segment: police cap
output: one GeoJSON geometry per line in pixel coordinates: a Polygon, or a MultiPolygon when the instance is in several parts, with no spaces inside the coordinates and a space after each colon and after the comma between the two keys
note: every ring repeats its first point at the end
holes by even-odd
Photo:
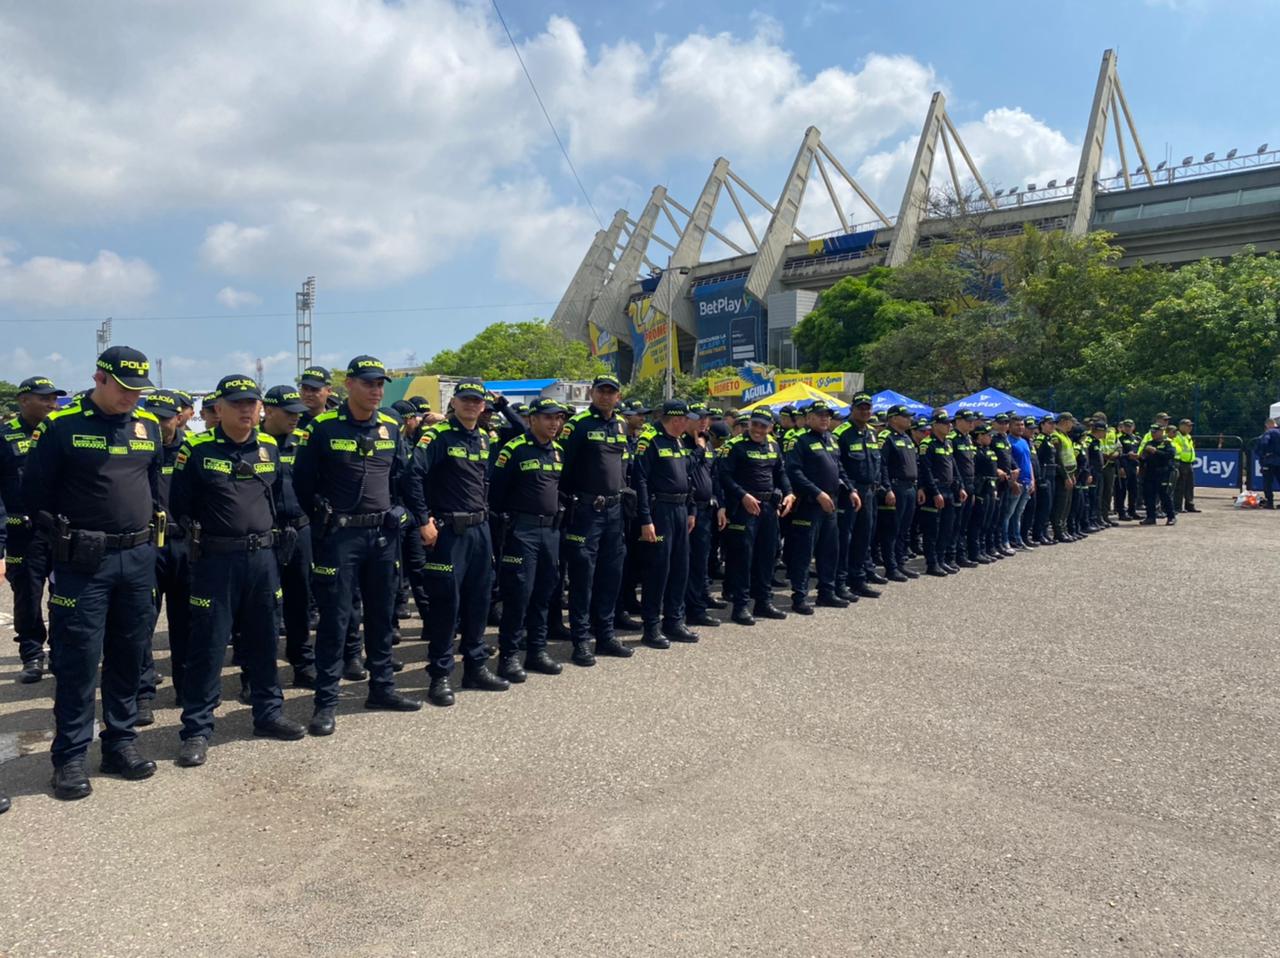
{"type": "Polygon", "coordinates": [[[886,419],[901,416],[911,417],[911,412],[905,405],[897,404],[888,407],[885,412],[886,419]]]}
{"type": "Polygon", "coordinates": [[[696,419],[698,415],[694,414],[691,416],[688,405],[684,400],[673,398],[664,401],[661,410],[663,417],[690,417],[696,419]]]}
{"type": "Polygon", "coordinates": [[[603,373],[594,377],[592,384],[593,388],[611,388],[615,390],[621,390],[621,384],[619,379],[614,373],[603,373]]]}
{"type": "Polygon", "coordinates": [[[300,413],[305,412],[307,408],[301,400],[300,393],[296,387],[288,385],[277,385],[268,389],[262,398],[265,406],[279,409],[287,413],[300,413]]]}
{"type": "Polygon", "coordinates": [[[43,396],[67,396],[66,392],[57,388],[47,377],[35,376],[23,380],[19,385],[16,395],[29,394],[43,396]]]}
{"type": "Polygon", "coordinates": [[[724,439],[730,435],[730,430],[727,423],[720,421],[716,421],[709,424],[709,433],[714,437],[724,439]]]}
{"type": "Polygon", "coordinates": [[[453,395],[457,398],[473,398],[484,399],[487,392],[483,383],[477,380],[468,380],[460,381],[455,388],[453,395]]]}
{"type": "Polygon", "coordinates": [[[951,418],[945,409],[938,409],[933,415],[932,422],[940,424],[951,423],[951,418]]]}
{"type": "Polygon", "coordinates": [[[980,422],[973,428],[973,434],[978,435],[989,434],[991,431],[991,426],[985,422],[980,422]]]}
{"type": "Polygon", "coordinates": [[[803,411],[808,414],[825,415],[830,415],[835,411],[833,406],[824,400],[815,400],[803,411]]]}
{"type": "Polygon", "coordinates": [[[865,392],[860,392],[852,398],[852,406],[872,405],[873,401],[871,395],[865,392]]]}
{"type": "Polygon", "coordinates": [[[1166,412],[1160,412],[1155,416],[1156,420],[1170,420],[1172,417],[1166,412]]]}
{"type": "Polygon", "coordinates": [[[1027,416],[1023,421],[1025,426],[1035,427],[1037,424],[1037,419],[1033,416],[1027,416]]]}
{"type": "Polygon", "coordinates": [[[562,416],[566,414],[566,408],[556,400],[550,397],[539,397],[527,406],[529,416],[539,415],[562,416]]]}
{"type": "Polygon", "coordinates": [[[708,418],[710,412],[708,407],[705,402],[695,401],[688,404],[688,414],[689,418],[697,420],[708,418]]]}
{"type": "Polygon", "coordinates": [[[402,420],[409,417],[417,417],[419,414],[415,406],[410,402],[404,399],[393,402],[389,408],[400,416],[402,420]]]}
{"type": "Polygon", "coordinates": [[[125,389],[135,390],[150,389],[153,385],[149,377],[150,364],[146,356],[140,351],[127,346],[112,346],[105,350],[97,359],[97,368],[112,376],[125,389]]]}
{"type": "Polygon", "coordinates": [[[784,404],[778,411],[779,416],[794,416],[796,413],[795,407],[790,404],[784,404]]]}
{"type": "Polygon", "coordinates": [[[347,370],[347,379],[353,378],[365,380],[378,380],[387,381],[391,378],[387,374],[386,368],[382,361],[368,355],[355,356],[349,363],[347,370]]]}
{"type": "Polygon", "coordinates": [[[761,407],[754,410],[750,413],[749,421],[772,425],[774,424],[774,418],[769,409],[761,407]]]}
{"type": "Polygon", "coordinates": [[[1106,431],[1108,427],[1107,423],[1104,421],[1094,421],[1090,422],[1090,431],[1106,431]]]}
{"type": "Polygon", "coordinates": [[[994,422],[999,423],[1006,423],[1010,420],[1008,414],[1002,412],[994,415],[994,422]]]}
{"type": "Polygon", "coordinates": [[[417,414],[422,415],[432,411],[430,403],[425,397],[419,396],[412,396],[405,401],[412,404],[417,414]]]}
{"type": "Polygon", "coordinates": [[[173,391],[161,389],[148,394],[144,401],[143,407],[160,419],[169,419],[174,417],[178,414],[180,401],[178,397],[173,391]]]}
{"type": "Polygon", "coordinates": [[[1057,422],[1074,422],[1074,416],[1069,412],[1059,412],[1056,418],[1057,422]]]}
{"type": "Polygon", "coordinates": [[[183,390],[171,390],[178,399],[180,408],[194,408],[195,403],[194,398],[191,394],[183,390]]]}
{"type": "Polygon", "coordinates": [[[914,430],[926,430],[930,428],[930,421],[927,417],[919,416],[913,422],[911,428],[914,430]]]}
{"type": "Polygon", "coordinates": [[[329,371],[326,367],[320,366],[308,366],[303,372],[299,379],[300,385],[306,385],[316,388],[320,388],[331,384],[331,376],[329,371]]]}
{"type": "Polygon", "coordinates": [[[638,399],[630,399],[623,404],[622,411],[623,415],[630,416],[644,416],[651,412],[650,408],[646,406],[638,399]]]}
{"type": "Polygon", "coordinates": [[[263,400],[263,396],[257,383],[250,377],[240,374],[231,374],[220,379],[214,391],[216,399],[221,400],[233,401],[247,399],[263,400]]]}
{"type": "Polygon", "coordinates": [[[1189,419],[1183,418],[1185,419],[1180,420],[1180,425],[1194,425],[1193,421],[1189,419]]]}
{"type": "Polygon", "coordinates": [[[1056,417],[1051,413],[1046,413],[1039,421],[1042,426],[1045,423],[1052,423],[1056,422],[1056,417]]]}
{"type": "Polygon", "coordinates": [[[969,409],[960,409],[954,418],[957,420],[963,420],[969,422],[976,421],[979,417],[976,411],[969,409]]]}

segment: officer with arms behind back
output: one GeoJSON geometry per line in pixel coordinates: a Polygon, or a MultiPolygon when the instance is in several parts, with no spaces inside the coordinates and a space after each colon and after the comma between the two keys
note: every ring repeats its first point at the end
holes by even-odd
{"type": "Polygon", "coordinates": [[[352,610],[353,589],[361,589],[370,685],[365,708],[395,711],[416,711],[422,703],[396,693],[392,665],[392,631],[397,582],[395,566],[401,525],[408,520],[404,508],[393,505],[394,492],[406,467],[397,421],[379,411],[387,378],[384,364],[370,356],[356,356],[348,365],[346,383],[348,398],[335,409],[319,413],[305,432],[301,432],[293,474],[294,486],[301,508],[309,514],[315,555],[312,584],[321,613],[315,639],[316,684],[315,711],[308,728],[312,735],[330,735],[334,732],[339,683],[343,674],[345,637],[352,610]]]}
{"type": "Polygon", "coordinates": [[[565,408],[549,397],[539,397],[529,406],[529,431],[505,445],[494,461],[488,499],[493,513],[506,516],[504,541],[499,566],[502,613],[500,628],[501,676],[511,681],[525,682],[527,670],[550,675],[560,674],[561,666],[546,653],[548,603],[558,584],[560,504],[559,481],[563,466],[562,448],[555,440],[564,424],[565,408]],[[525,650],[524,668],[520,666],[519,651],[525,650]]]}
{"type": "Polygon", "coordinates": [[[219,426],[188,439],[177,457],[169,499],[174,519],[185,528],[191,557],[191,632],[182,695],[182,742],[177,763],[186,767],[203,765],[214,726],[213,713],[220,699],[222,667],[233,627],[239,631],[252,691],[254,735],[296,741],[304,736],[304,728],[282,716],[283,697],[277,679],[276,649],[279,594],[276,547],[291,550],[296,533],[291,528],[282,543],[277,528],[300,513],[281,467],[276,439],[257,429],[263,402],[256,382],[247,376],[231,375],[217,383],[219,426]]]}
{"type": "Polygon", "coordinates": [[[6,516],[5,562],[8,579],[13,591],[15,636],[22,666],[18,681],[29,684],[40,681],[44,673],[46,632],[41,603],[45,582],[49,573],[49,552],[47,540],[34,534],[32,518],[26,507],[21,488],[23,473],[36,429],[57,406],[57,398],[66,395],[46,377],[37,376],[23,380],[17,391],[18,414],[5,422],[3,442],[0,446],[0,496],[6,516]]]}
{"type": "Polygon", "coordinates": [[[147,356],[125,345],[105,350],[98,359],[93,389],[78,402],[50,415],[37,429],[23,483],[24,500],[53,549],[53,586],[50,599],[51,666],[56,679],[54,703],[55,735],[51,750],[54,795],[61,799],[81,799],[92,792],[84,760],[92,738],[98,670],[102,666],[102,771],[138,780],[152,776],[156,764],[141,757],[136,746],[137,695],[145,650],[154,622],[155,551],[152,538],[163,535],[164,518],[158,511],[162,458],[160,430],[155,416],[137,406],[141,390],[151,387],[147,356]]]}

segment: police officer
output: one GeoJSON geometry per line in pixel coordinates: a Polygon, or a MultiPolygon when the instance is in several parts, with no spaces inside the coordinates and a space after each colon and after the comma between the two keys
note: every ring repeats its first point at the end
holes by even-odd
{"type": "Polygon", "coordinates": [[[684,623],[685,597],[689,572],[689,539],[696,522],[689,471],[689,451],[682,440],[691,414],[684,400],[671,399],[664,402],[657,430],[641,437],[638,443],[633,473],[633,483],[636,495],[640,542],[648,546],[643,572],[642,603],[643,643],[653,648],[668,649],[671,641],[693,643],[699,639],[684,623]]]}
{"type": "Polygon", "coordinates": [[[1135,422],[1131,419],[1124,419],[1119,424],[1116,486],[1115,497],[1117,515],[1119,520],[1135,520],[1139,518],[1137,511],[1139,494],[1139,452],[1141,441],[1135,430],[1135,422]]]}
{"type": "Polygon", "coordinates": [[[870,549],[877,509],[875,505],[886,489],[882,484],[882,468],[879,445],[870,426],[872,398],[864,392],[853,396],[848,420],[837,426],[832,433],[839,445],[844,471],[863,505],[859,510],[843,499],[839,502],[840,540],[841,554],[837,572],[837,595],[848,601],[879,597],[881,593],[868,586],[870,549]]]}
{"type": "MultiPolygon", "coordinates": [[[[810,564],[816,559],[818,586],[817,606],[845,609],[850,603],[836,595],[836,571],[838,560],[837,502],[851,486],[842,466],[838,442],[830,433],[833,409],[824,400],[816,400],[806,411],[805,418],[807,429],[792,438],[786,461],[788,477],[798,499],[789,534],[795,539],[788,558],[788,571],[792,592],[792,610],[803,615],[814,614],[807,597],[810,564]]],[[[848,491],[848,498],[855,511],[863,505],[856,491],[848,491]]]]}
{"type": "Polygon", "coordinates": [[[958,567],[946,563],[946,556],[954,532],[956,511],[967,496],[956,469],[950,440],[951,422],[946,410],[939,410],[932,416],[931,433],[923,439],[920,448],[919,470],[920,488],[917,494],[917,504],[921,510],[927,575],[941,577],[960,572],[958,567]]]}
{"type": "Polygon", "coordinates": [[[991,447],[997,454],[999,467],[997,495],[999,500],[999,510],[993,517],[992,553],[999,558],[1016,556],[1016,551],[1010,547],[1008,524],[1021,491],[1021,475],[1014,458],[1012,445],[1008,434],[1013,416],[1009,413],[999,413],[994,417],[991,433],[991,447]]]}
{"type": "Polygon", "coordinates": [[[945,556],[946,564],[960,568],[973,568],[978,564],[968,554],[969,526],[972,521],[976,505],[975,494],[976,443],[972,434],[977,422],[977,413],[971,409],[959,409],[953,421],[953,431],[949,437],[951,443],[955,468],[960,486],[965,494],[955,507],[955,521],[950,542],[945,556]]]}
{"type": "Polygon", "coordinates": [[[774,419],[768,409],[760,408],[743,417],[747,424],[747,434],[730,438],[721,449],[717,467],[725,501],[718,518],[725,535],[725,589],[732,606],[732,621],[741,625],[754,625],[756,618],[785,619],[787,615],[773,605],[772,578],[777,555],[779,516],[789,514],[795,501],[786,472],[781,445],[771,434],[774,419]],[[754,600],[754,612],[747,610],[748,597],[754,600]]]}
{"type": "Polygon", "coordinates": [[[992,564],[997,559],[986,551],[983,541],[983,530],[989,526],[989,513],[999,507],[996,491],[998,482],[999,460],[997,452],[992,448],[993,432],[989,424],[984,422],[976,424],[972,430],[975,442],[974,454],[973,511],[966,533],[968,558],[976,565],[992,564]]]}
{"type": "Polygon", "coordinates": [[[127,346],[114,346],[99,355],[93,389],[80,401],[53,413],[39,425],[23,479],[23,497],[42,534],[49,539],[53,555],[49,626],[52,670],[56,680],[54,703],[55,735],[51,750],[54,796],[64,800],[84,798],[92,792],[84,760],[93,735],[95,689],[100,665],[102,673],[103,754],[101,770],[135,780],[150,778],[156,763],[142,758],[136,746],[137,697],[144,653],[154,622],[155,551],[151,544],[161,522],[158,514],[162,458],[160,430],[154,415],[137,406],[141,390],[151,387],[147,356],[127,346]]]}
{"type": "MultiPolygon", "coordinates": [[[[166,611],[170,664],[176,702],[180,707],[189,633],[189,565],[187,561],[184,531],[174,523],[169,506],[170,489],[177,459],[184,441],[184,434],[181,428],[181,398],[172,390],[156,390],[145,397],[144,408],[157,417],[162,439],[162,460],[159,503],[168,516],[165,541],[156,546],[155,616],[157,625],[162,606],[166,611]]],[[[139,689],[137,727],[154,724],[153,706],[159,680],[154,660],[154,634],[144,653],[143,674],[139,689]]]]}
{"type": "Polygon", "coordinates": [[[1072,507],[1077,467],[1075,446],[1069,434],[1074,425],[1073,414],[1063,411],[1056,418],[1056,431],[1050,436],[1056,451],[1058,468],[1054,478],[1053,497],[1053,518],[1054,538],[1056,542],[1074,542],[1078,538],[1068,532],[1067,523],[1072,507]]]}
{"type": "Polygon", "coordinates": [[[566,458],[561,483],[570,510],[565,541],[568,556],[570,629],[574,648],[572,661],[579,666],[595,665],[588,643],[593,630],[596,638],[595,654],[628,658],[634,652],[615,638],[614,612],[620,586],[625,552],[622,501],[627,464],[630,458],[624,424],[615,412],[621,392],[618,377],[607,373],[594,377],[589,408],[567,419],[560,441],[566,458]]]}
{"type": "Polygon", "coordinates": [[[1054,526],[1055,505],[1054,498],[1057,493],[1060,464],[1058,460],[1057,444],[1054,439],[1055,433],[1055,417],[1048,413],[1039,421],[1039,432],[1034,436],[1033,449],[1036,457],[1037,483],[1035,497],[1035,516],[1033,534],[1038,546],[1054,545],[1056,540],[1050,536],[1050,531],[1054,526]]]}
{"type": "Polygon", "coordinates": [[[254,379],[241,375],[228,375],[218,382],[219,425],[210,431],[188,438],[177,458],[170,495],[173,519],[186,529],[191,559],[191,633],[182,692],[180,767],[204,765],[220,697],[222,669],[233,626],[238,630],[251,691],[254,735],[281,740],[301,740],[304,727],[282,716],[283,696],[277,680],[278,588],[277,549],[291,551],[294,536],[280,531],[281,524],[301,514],[280,464],[277,440],[258,428],[263,398],[254,379]]]}
{"type": "Polygon", "coordinates": [[[450,418],[425,430],[413,455],[411,471],[403,496],[414,518],[427,554],[424,577],[432,614],[422,628],[428,644],[429,702],[440,707],[453,706],[455,699],[449,680],[453,667],[453,636],[460,625],[464,667],[463,688],[502,692],[509,687],[508,681],[493,674],[486,666],[487,653],[483,638],[490,603],[493,551],[488,515],[487,469],[490,457],[490,437],[478,426],[485,403],[485,387],[480,381],[464,380],[455,387],[450,418]]]}
{"type": "Polygon", "coordinates": [[[343,673],[345,640],[353,592],[358,588],[363,598],[365,638],[370,683],[365,708],[396,711],[416,711],[422,704],[396,692],[391,656],[397,546],[406,511],[394,504],[395,492],[406,466],[396,421],[379,410],[387,377],[383,363],[365,354],[350,361],[346,379],[348,398],[335,409],[319,413],[306,431],[301,431],[292,480],[302,509],[310,515],[314,556],[312,585],[321,613],[315,640],[316,679],[315,710],[308,729],[312,735],[333,735],[339,682],[343,673]]]}
{"type": "Polygon", "coordinates": [[[908,540],[917,502],[918,464],[916,446],[907,430],[912,421],[910,412],[905,405],[893,405],[886,410],[887,433],[881,446],[887,489],[879,506],[878,533],[886,578],[890,581],[904,582],[918,577],[918,573],[906,568],[908,540]]]}
{"type": "Polygon", "coordinates": [[[327,410],[329,400],[333,395],[331,374],[327,368],[322,366],[310,366],[303,371],[298,381],[298,390],[302,403],[306,407],[300,418],[298,428],[302,430],[308,429],[316,417],[327,410]]]}
{"type": "Polygon", "coordinates": [[[32,519],[22,494],[22,476],[36,429],[57,406],[57,398],[67,395],[46,377],[36,376],[24,379],[17,389],[18,414],[4,422],[4,435],[0,450],[0,496],[6,516],[5,571],[13,592],[15,637],[22,666],[18,681],[27,684],[39,682],[44,675],[46,630],[42,612],[43,591],[49,572],[49,553],[47,539],[34,534],[32,519]]]}
{"type": "MultiPolygon", "coordinates": [[[[688,453],[687,462],[695,520],[689,539],[689,567],[685,600],[685,621],[688,626],[719,627],[720,620],[708,614],[713,602],[710,592],[710,575],[714,532],[716,528],[719,505],[714,479],[715,451],[708,431],[710,410],[705,403],[689,403],[689,413],[682,442],[688,453]]],[[[716,603],[723,609],[724,603],[716,603]]]]}
{"type": "Polygon", "coordinates": [[[549,675],[561,674],[561,666],[547,654],[547,626],[548,604],[559,583],[560,519],[559,487],[564,457],[557,439],[565,418],[565,408],[549,397],[539,397],[528,407],[529,431],[505,445],[495,458],[489,489],[490,510],[505,517],[499,574],[502,609],[499,637],[501,658],[498,675],[508,681],[525,682],[528,670],[549,675]],[[518,653],[525,651],[523,668],[518,653]]]}
{"type": "Polygon", "coordinates": [[[1201,511],[1194,505],[1194,466],[1196,458],[1196,450],[1192,434],[1194,426],[1192,420],[1183,418],[1179,423],[1177,430],[1172,439],[1175,450],[1176,481],[1173,497],[1175,509],[1182,512],[1195,513],[1201,511]]]}
{"type": "Polygon", "coordinates": [[[1141,525],[1156,525],[1158,501],[1168,526],[1176,524],[1174,505],[1168,482],[1174,468],[1176,450],[1173,443],[1165,434],[1163,427],[1157,422],[1151,426],[1150,433],[1151,439],[1142,446],[1141,458],[1141,479],[1147,517],[1140,521],[1141,525]]]}
{"type": "MultiPolygon", "coordinates": [[[[282,527],[295,529],[296,540],[280,569],[281,618],[286,641],[286,657],[292,668],[292,685],[296,688],[314,689],[316,680],[315,654],[311,639],[309,610],[313,599],[310,584],[313,553],[309,516],[299,515],[281,519],[282,527]]],[[[299,446],[298,425],[301,415],[307,411],[298,388],[288,385],[276,385],[267,390],[263,397],[264,414],[261,431],[276,441],[280,473],[291,486],[299,446]]]]}

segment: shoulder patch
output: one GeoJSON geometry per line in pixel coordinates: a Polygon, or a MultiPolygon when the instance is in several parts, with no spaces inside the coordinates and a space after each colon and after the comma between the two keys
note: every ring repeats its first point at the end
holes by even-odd
{"type": "Polygon", "coordinates": [[[383,412],[379,411],[378,415],[379,417],[379,422],[383,423],[392,424],[398,426],[400,425],[395,418],[383,412]]]}
{"type": "Polygon", "coordinates": [[[136,406],[133,413],[135,418],[140,419],[158,424],[159,420],[157,416],[145,409],[136,406]]]}
{"type": "Polygon", "coordinates": [[[338,410],[325,410],[313,419],[312,424],[315,425],[334,420],[338,418],[338,410]]]}
{"type": "Polygon", "coordinates": [[[273,446],[278,446],[278,443],[275,437],[263,431],[258,431],[258,440],[265,444],[273,446]]]}
{"type": "Polygon", "coordinates": [[[40,424],[42,428],[48,422],[57,420],[79,414],[83,412],[82,404],[78,401],[76,401],[63,408],[50,413],[48,417],[40,424]]]}

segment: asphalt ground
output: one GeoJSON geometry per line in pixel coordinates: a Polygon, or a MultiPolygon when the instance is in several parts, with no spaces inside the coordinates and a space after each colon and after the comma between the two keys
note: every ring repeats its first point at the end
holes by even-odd
{"type": "MultiPolygon", "coordinates": [[[[162,688],[157,725],[141,733],[141,748],[161,763],[155,778],[138,784],[94,774],[92,798],[64,805],[48,795],[49,681],[17,686],[12,652],[0,659],[0,753],[0,785],[15,801],[0,821],[0,955],[649,955],[1144,954],[1263,955],[1280,953],[1280,830],[1276,623],[1280,514],[1240,512],[1202,492],[1202,513],[1169,528],[1125,527],[949,578],[889,586],[883,599],[776,623],[703,630],[703,642],[541,677],[504,694],[461,693],[456,708],[401,715],[363,711],[363,683],[347,686],[336,737],[281,743],[250,738],[249,710],[234,703],[232,672],[208,766],[180,770],[171,687],[162,688]]],[[[406,641],[401,689],[422,696],[424,644],[406,641]]],[[[287,714],[303,722],[311,713],[307,693],[288,691],[287,714]]]]}

